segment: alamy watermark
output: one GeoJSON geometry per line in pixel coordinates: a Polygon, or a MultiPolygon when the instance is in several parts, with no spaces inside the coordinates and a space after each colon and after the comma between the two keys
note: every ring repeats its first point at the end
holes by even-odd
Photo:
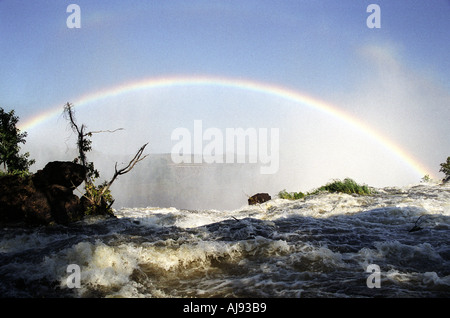
{"type": "Polygon", "coordinates": [[[379,266],[375,264],[371,264],[367,266],[366,271],[367,273],[371,273],[366,280],[366,284],[368,288],[381,288],[381,271],[379,266]]]}
{"type": "Polygon", "coordinates": [[[81,270],[79,265],[75,264],[69,264],[66,269],[67,273],[70,273],[66,280],[67,287],[72,289],[73,288],[80,288],[81,286],[81,270]]]}
{"type": "MultiPolygon", "coordinates": [[[[366,267],[366,272],[371,274],[366,278],[366,284],[369,289],[377,288],[377,289],[381,288],[381,270],[379,266],[375,264],[371,264],[366,267]]],[[[75,264],[69,264],[66,269],[67,273],[70,273],[66,280],[67,287],[71,289],[76,288],[81,288],[81,270],[79,265],[75,264]]]]}
{"type": "Polygon", "coordinates": [[[367,17],[366,22],[367,27],[372,29],[375,28],[381,28],[381,10],[379,5],[375,4],[369,4],[365,12],[372,13],[367,17]]]}
{"type": "Polygon", "coordinates": [[[68,13],[72,13],[67,17],[66,22],[67,28],[81,28],[81,9],[79,5],[75,4],[71,4],[67,6],[66,11],[68,13]]]}
{"type": "MultiPolygon", "coordinates": [[[[75,4],[69,4],[66,9],[66,12],[71,14],[66,18],[66,24],[69,29],[77,28],[77,29],[81,28],[81,9],[79,5],[75,4]]],[[[367,17],[366,22],[367,27],[372,29],[375,28],[381,28],[381,10],[379,4],[369,4],[367,7],[366,12],[371,14],[367,17]]]]}
{"type": "Polygon", "coordinates": [[[203,131],[203,124],[202,120],[194,120],[193,130],[192,134],[188,128],[181,127],[174,129],[171,135],[171,141],[179,141],[172,147],[171,154],[172,161],[177,164],[227,163],[261,163],[260,174],[275,174],[279,168],[279,128],[249,128],[245,129],[241,128],[226,128],[224,131],[218,128],[210,127],[203,131]]]}

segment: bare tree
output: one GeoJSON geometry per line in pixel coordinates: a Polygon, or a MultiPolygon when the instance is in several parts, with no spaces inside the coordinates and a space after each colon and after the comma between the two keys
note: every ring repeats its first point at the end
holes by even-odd
{"type": "Polygon", "coordinates": [[[114,181],[121,175],[123,175],[131,171],[137,163],[145,159],[148,155],[142,155],[148,143],[144,144],[126,166],[118,170],[117,163],[116,161],[115,168],[115,172],[111,180],[104,183],[98,186],[94,185],[94,180],[99,177],[99,173],[94,167],[93,162],[88,162],[86,152],[91,151],[91,140],[87,137],[91,137],[95,133],[102,133],[106,132],[111,133],[115,132],[119,130],[123,130],[123,128],[119,128],[114,130],[106,130],[86,132],[86,127],[83,123],[80,127],[76,122],[72,103],[66,103],[64,107],[64,115],[69,121],[71,128],[77,135],[77,140],[78,156],[74,161],[79,163],[86,169],[85,186],[86,193],[83,196],[89,203],[91,210],[93,210],[97,213],[110,213],[110,208],[114,201],[109,190],[114,181]]]}
{"type": "MultiPolygon", "coordinates": [[[[128,165],[121,169],[117,170],[117,161],[115,167],[115,172],[113,176],[109,182],[106,182],[99,188],[100,192],[92,199],[91,203],[96,206],[101,206],[108,203],[102,201],[106,195],[109,195],[109,189],[118,176],[125,174],[131,171],[137,163],[145,159],[149,155],[142,156],[144,150],[148,143],[147,143],[142,146],[128,164],[128,165]]],[[[112,200],[106,207],[108,210],[114,201],[113,202],[112,200]]]]}

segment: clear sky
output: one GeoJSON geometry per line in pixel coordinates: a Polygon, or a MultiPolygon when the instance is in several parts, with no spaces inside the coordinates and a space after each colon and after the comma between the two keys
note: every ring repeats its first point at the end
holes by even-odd
{"type": "MultiPolygon", "coordinates": [[[[0,106],[6,109],[15,109],[21,120],[29,119],[45,110],[97,91],[148,78],[195,75],[245,79],[285,87],[291,90],[302,92],[336,106],[377,129],[439,175],[439,166],[450,154],[450,1],[324,0],[268,1],[264,0],[114,1],[35,1],[1,0],[0,8],[0,106]],[[68,28],[66,7],[73,2],[81,7],[81,28],[68,28]],[[372,2],[380,7],[381,28],[368,28],[366,21],[370,13],[365,11],[372,2]]],[[[174,116],[165,104],[166,98],[151,95],[152,102],[159,101],[161,109],[150,115],[153,127],[165,126],[170,131],[179,126],[192,127],[193,121],[180,122],[179,118],[197,111],[192,118],[211,120],[204,125],[213,126],[234,114],[224,112],[225,103],[241,103],[240,108],[253,112],[259,111],[255,104],[260,99],[230,90],[220,104],[211,103],[217,91],[191,92],[183,89],[174,92],[171,107],[179,107],[174,116]],[[165,119],[165,112],[172,114],[165,119]]],[[[281,137],[292,142],[306,141],[299,151],[304,155],[309,152],[314,159],[304,157],[304,166],[318,158],[311,149],[326,148],[327,135],[320,136],[314,129],[325,129],[330,125],[317,114],[302,112],[290,106],[274,106],[275,101],[257,114],[265,118],[264,127],[298,128],[281,137]]],[[[102,122],[102,114],[91,112],[86,118],[98,117],[90,125],[94,130],[116,128],[111,111],[107,121],[102,122]]],[[[343,145],[331,145],[348,153],[353,151],[352,158],[363,151],[361,147],[343,139],[351,133],[344,133],[340,138],[343,145]]],[[[157,143],[172,145],[166,134],[153,143],[153,152],[169,151],[157,143]]],[[[130,111],[130,102],[137,103],[138,96],[120,99],[122,107],[130,111]]],[[[36,127],[29,134],[30,142],[38,139],[42,128],[36,127]]],[[[131,123],[142,128],[138,118],[128,117],[131,123]]],[[[148,96],[140,96],[139,101],[146,105],[148,96]]],[[[125,112],[114,109],[123,118],[125,112]]],[[[328,160],[340,161],[331,155],[328,160]]],[[[236,104],[228,106],[236,111],[236,104]]],[[[140,141],[132,146],[137,149],[140,141]]],[[[348,164],[358,165],[357,161],[348,164]]]]}

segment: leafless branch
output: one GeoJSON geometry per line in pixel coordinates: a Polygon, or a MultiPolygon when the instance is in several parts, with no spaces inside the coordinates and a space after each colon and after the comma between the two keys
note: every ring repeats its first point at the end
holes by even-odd
{"type": "Polygon", "coordinates": [[[131,171],[137,163],[145,159],[148,155],[146,155],[142,156],[143,152],[148,144],[149,143],[146,143],[139,149],[135,155],[130,161],[127,166],[123,168],[118,170],[117,167],[117,163],[116,161],[115,168],[115,172],[112,178],[102,190],[102,194],[106,193],[112,184],[116,179],[119,176],[127,173],[131,171]]]}
{"type": "Polygon", "coordinates": [[[419,220],[425,215],[420,215],[422,216],[419,216],[414,225],[413,228],[412,228],[407,232],[413,232],[418,231],[424,228],[420,227],[418,221],[419,223],[419,220]]]}
{"type": "Polygon", "coordinates": [[[64,111],[69,117],[70,124],[73,130],[74,128],[79,135],[80,133],[80,129],[79,129],[77,124],[76,123],[73,112],[73,104],[69,103],[66,103],[64,107],[64,111]]]}
{"type": "Polygon", "coordinates": [[[82,197],[86,198],[92,205],[96,204],[96,202],[90,197],[85,194],[87,193],[83,193],[78,189],[79,188],[75,186],[73,182],[71,182],[74,189],[74,190],[78,192],[81,196],[82,197]]]}
{"type": "Polygon", "coordinates": [[[120,130],[124,130],[124,128],[118,128],[114,130],[107,130],[93,131],[86,133],[88,134],[101,133],[105,133],[105,132],[109,133],[113,133],[120,130]]]}

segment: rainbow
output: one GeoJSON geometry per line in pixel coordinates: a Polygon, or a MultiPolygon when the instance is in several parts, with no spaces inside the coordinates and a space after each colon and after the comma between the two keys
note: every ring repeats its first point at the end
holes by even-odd
{"type": "MultiPolygon", "coordinates": [[[[383,146],[415,171],[420,176],[428,175],[433,176],[430,169],[426,167],[403,149],[385,136],[368,125],[335,106],[303,93],[298,92],[281,86],[243,79],[208,76],[174,76],[168,77],[154,78],[133,82],[118,86],[109,88],[85,95],[72,103],[77,107],[84,106],[101,100],[107,98],[115,97],[126,93],[135,92],[151,89],[166,87],[205,86],[213,86],[245,90],[275,96],[299,104],[310,107],[341,120],[350,126],[365,134],[383,146]]],[[[31,118],[25,121],[19,128],[24,131],[32,129],[46,121],[61,114],[63,105],[58,105],[31,118]]]]}

